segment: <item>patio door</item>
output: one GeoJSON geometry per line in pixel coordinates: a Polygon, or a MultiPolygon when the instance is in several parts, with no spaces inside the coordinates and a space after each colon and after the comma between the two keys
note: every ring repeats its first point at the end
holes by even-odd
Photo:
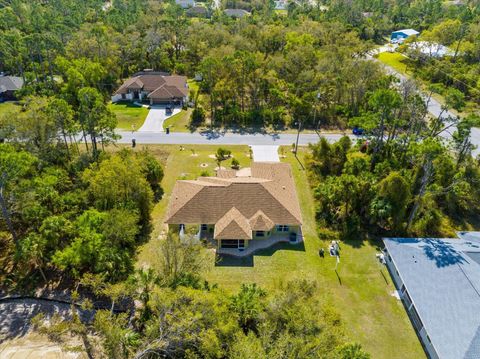
{"type": "Polygon", "coordinates": [[[228,248],[241,249],[245,248],[245,240],[221,240],[220,246],[222,247],[220,248],[228,248]]]}

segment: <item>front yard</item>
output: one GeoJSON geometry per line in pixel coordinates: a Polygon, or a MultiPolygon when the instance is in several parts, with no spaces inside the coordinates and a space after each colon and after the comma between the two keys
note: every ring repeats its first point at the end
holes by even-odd
{"type": "Polygon", "coordinates": [[[117,124],[117,128],[124,130],[138,130],[143,124],[147,116],[149,111],[147,108],[138,106],[134,104],[127,102],[121,102],[119,103],[110,103],[108,106],[111,111],[116,115],[118,123],[117,124]]]}
{"type": "Polygon", "coordinates": [[[191,132],[189,127],[190,119],[191,114],[193,110],[190,107],[186,110],[181,110],[181,112],[172,116],[165,120],[163,125],[164,129],[169,128],[171,132],[191,132]]]}
{"type": "MultiPolygon", "coordinates": [[[[305,172],[286,146],[285,151],[288,157],[283,160],[289,162],[292,166],[303,217],[304,244],[298,245],[283,244],[271,249],[261,251],[249,259],[231,260],[216,263],[213,251],[208,249],[210,267],[204,275],[210,283],[217,283],[221,287],[230,292],[237,291],[241,284],[255,282],[269,290],[285,289],[284,285],[289,279],[304,278],[317,281],[319,297],[335,306],[340,313],[345,324],[347,337],[358,342],[375,358],[426,358],[424,353],[401,302],[391,296],[394,287],[386,269],[378,264],[374,254],[379,252],[380,241],[363,239],[341,244],[341,260],[335,272],[335,259],[331,257],[319,258],[318,253],[319,247],[327,248],[328,242],[318,238],[314,215],[314,201],[305,172]]],[[[163,219],[170,194],[176,180],[181,178],[194,179],[203,171],[208,171],[210,175],[214,175],[215,160],[209,157],[219,146],[184,146],[185,150],[180,150],[180,146],[153,145],[148,147],[162,162],[165,167],[165,175],[162,184],[166,194],[162,200],[156,205],[153,213],[155,229],[151,240],[141,248],[138,258],[138,266],[154,264],[160,236],[163,229],[163,219]],[[205,163],[208,167],[200,167],[205,163]]],[[[224,146],[230,149],[242,166],[249,166],[248,146],[224,146]]],[[[307,150],[302,147],[298,154],[302,161],[307,150]]],[[[226,161],[223,166],[228,166],[230,161],[226,161]]]]}

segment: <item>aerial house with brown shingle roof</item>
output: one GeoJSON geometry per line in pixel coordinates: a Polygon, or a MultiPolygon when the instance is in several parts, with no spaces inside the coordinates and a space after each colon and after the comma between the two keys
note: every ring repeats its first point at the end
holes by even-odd
{"type": "Polygon", "coordinates": [[[148,101],[151,105],[158,104],[183,105],[188,99],[189,90],[186,76],[170,75],[168,73],[145,70],[135,74],[124,82],[112,97],[112,102],[125,101],[148,101]]]}
{"type": "Polygon", "coordinates": [[[296,242],[301,239],[302,217],[291,170],[290,165],[285,163],[254,162],[250,167],[238,171],[232,170],[219,170],[216,177],[201,177],[196,180],[177,180],[170,199],[165,222],[169,225],[169,230],[181,232],[186,225],[193,225],[198,226],[198,236],[216,241],[218,250],[225,253],[237,255],[249,254],[256,249],[265,248],[278,242],[285,241],[296,242]]]}

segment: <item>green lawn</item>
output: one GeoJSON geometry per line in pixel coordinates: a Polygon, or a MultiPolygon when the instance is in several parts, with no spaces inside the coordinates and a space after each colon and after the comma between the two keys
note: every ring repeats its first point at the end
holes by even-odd
{"type": "Polygon", "coordinates": [[[108,105],[110,110],[116,115],[118,123],[117,124],[117,128],[127,130],[138,130],[142,126],[149,111],[146,107],[140,107],[131,103],[122,102],[124,103],[112,103],[108,105]]]}
{"type": "MultiPolygon", "coordinates": [[[[314,201],[304,170],[286,146],[287,157],[284,161],[291,163],[302,210],[303,220],[304,244],[295,246],[285,245],[258,253],[248,260],[215,263],[213,252],[208,251],[210,267],[204,275],[210,283],[217,283],[227,291],[237,291],[241,283],[256,282],[261,286],[270,290],[276,290],[289,280],[296,278],[305,278],[317,281],[319,297],[333,304],[341,314],[349,338],[361,343],[366,350],[372,354],[372,358],[426,358],[401,302],[391,296],[394,288],[387,270],[379,265],[375,257],[379,250],[380,240],[367,241],[360,238],[356,241],[341,244],[341,261],[335,273],[335,260],[330,257],[320,258],[317,253],[320,247],[326,248],[329,243],[318,239],[314,215],[314,201]]],[[[156,145],[149,147],[165,165],[165,177],[162,183],[166,195],[155,207],[153,215],[155,229],[151,240],[139,250],[139,265],[155,263],[155,249],[158,248],[159,236],[164,228],[162,219],[175,181],[180,178],[192,179],[198,176],[202,170],[200,163],[209,163],[207,168],[212,175],[215,161],[207,156],[213,154],[218,146],[188,146],[181,152],[179,146],[156,145]],[[191,147],[198,156],[192,156],[191,147]]],[[[226,146],[244,167],[250,163],[247,146],[226,146]]],[[[302,148],[299,152],[299,157],[303,159],[306,149],[302,148]]]]}
{"type": "Polygon", "coordinates": [[[192,110],[193,111],[190,107],[186,110],[181,110],[181,112],[172,116],[166,120],[165,119],[164,124],[163,126],[165,130],[168,126],[172,132],[191,132],[189,128],[190,118],[192,110]]]}
{"type": "Polygon", "coordinates": [[[10,102],[6,102],[0,103],[0,116],[7,113],[15,112],[20,111],[21,107],[20,106],[18,103],[9,101],[10,102]]]}
{"type": "Polygon", "coordinates": [[[377,56],[378,60],[391,67],[397,71],[403,74],[407,74],[407,63],[408,59],[406,57],[399,53],[395,52],[382,52],[377,56]]]}

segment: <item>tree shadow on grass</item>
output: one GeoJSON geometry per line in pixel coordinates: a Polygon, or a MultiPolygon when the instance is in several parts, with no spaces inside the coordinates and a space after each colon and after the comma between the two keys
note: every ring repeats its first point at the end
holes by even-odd
{"type": "Polygon", "coordinates": [[[382,237],[373,235],[363,234],[359,234],[357,239],[341,239],[340,244],[348,245],[349,246],[353,248],[361,248],[367,243],[378,251],[379,251],[383,250],[384,246],[384,244],[382,240],[382,237]]]}

